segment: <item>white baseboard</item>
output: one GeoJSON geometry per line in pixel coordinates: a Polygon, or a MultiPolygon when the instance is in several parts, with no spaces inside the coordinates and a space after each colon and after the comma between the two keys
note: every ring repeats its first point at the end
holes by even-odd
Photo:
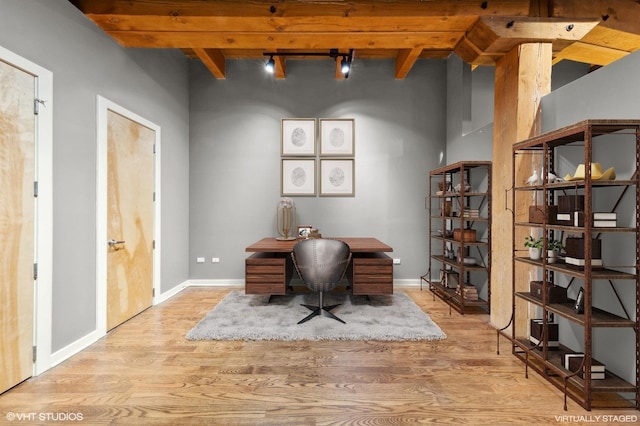
{"type": "Polygon", "coordinates": [[[57,351],[51,354],[51,365],[48,367],[51,368],[59,364],[74,355],[85,349],[103,337],[95,330],[57,351]]]}
{"type": "Polygon", "coordinates": [[[165,292],[161,293],[160,295],[155,297],[153,303],[154,306],[163,302],[169,299],[177,294],[183,290],[188,286],[188,281],[186,281],[182,283],[165,292]]]}
{"type": "Polygon", "coordinates": [[[421,279],[394,279],[394,287],[420,287],[421,283],[421,279]]]}
{"type": "Polygon", "coordinates": [[[245,287],[245,279],[190,279],[185,282],[185,286],[204,287],[208,286],[213,287],[245,287]]]}

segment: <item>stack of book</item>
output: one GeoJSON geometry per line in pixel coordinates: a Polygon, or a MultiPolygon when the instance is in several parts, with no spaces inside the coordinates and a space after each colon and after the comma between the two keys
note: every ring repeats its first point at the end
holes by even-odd
{"type": "MultiPolygon", "coordinates": [[[[566,353],[564,360],[564,367],[568,370],[572,372],[576,372],[580,367],[583,361],[584,355],[583,353],[566,353]]],[[[605,365],[598,361],[592,358],[591,361],[591,380],[600,380],[605,379],[606,372],[605,374],[606,369],[605,365]]],[[[584,366],[582,371],[580,372],[579,376],[584,379],[584,366]]]]}
{"type": "Polygon", "coordinates": [[[594,219],[593,224],[594,227],[617,227],[617,214],[614,212],[597,212],[592,214],[594,219]]]}
{"type": "MultiPolygon", "coordinates": [[[[579,227],[584,227],[584,211],[575,211],[571,213],[558,213],[556,216],[556,221],[558,224],[562,224],[579,227]]],[[[592,227],[617,227],[617,212],[595,212],[593,214],[592,227]]]]}
{"type": "Polygon", "coordinates": [[[465,209],[463,212],[463,213],[462,217],[471,218],[478,218],[479,216],[479,209],[465,209]]]}
{"type": "Polygon", "coordinates": [[[478,300],[478,295],[476,287],[470,284],[464,284],[463,286],[459,285],[456,291],[457,294],[462,296],[464,299],[471,300],[478,300]]]}

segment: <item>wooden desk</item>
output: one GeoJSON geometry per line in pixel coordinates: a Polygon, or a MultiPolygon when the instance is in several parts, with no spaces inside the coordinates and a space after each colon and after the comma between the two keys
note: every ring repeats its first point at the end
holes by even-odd
{"type": "MultiPolygon", "coordinates": [[[[290,283],[294,271],[293,264],[290,254],[294,245],[300,240],[280,241],[273,238],[264,238],[247,247],[244,251],[254,253],[245,260],[245,293],[252,294],[284,295],[290,288],[290,283]]],[[[352,253],[352,259],[346,275],[350,282],[353,294],[360,295],[393,294],[393,260],[384,252],[392,252],[393,248],[374,238],[366,237],[334,238],[345,242],[350,246],[352,253]]]]}

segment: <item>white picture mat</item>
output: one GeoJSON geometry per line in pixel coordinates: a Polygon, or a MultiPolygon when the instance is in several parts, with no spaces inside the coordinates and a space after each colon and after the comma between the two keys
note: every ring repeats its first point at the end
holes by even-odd
{"type": "Polygon", "coordinates": [[[315,177],[316,173],[315,169],[316,159],[281,159],[281,196],[292,195],[316,195],[316,188],[315,177]]]}
{"type": "Polygon", "coordinates": [[[333,195],[354,196],[354,186],[355,164],[353,159],[329,160],[323,158],[320,162],[320,195],[333,195]]]}
{"type": "Polygon", "coordinates": [[[320,119],[320,155],[327,156],[335,155],[344,156],[354,156],[355,150],[354,119],[320,119]]]}
{"type": "Polygon", "coordinates": [[[316,152],[316,119],[282,119],[281,124],[281,155],[300,156],[308,155],[315,156],[316,152]]]}

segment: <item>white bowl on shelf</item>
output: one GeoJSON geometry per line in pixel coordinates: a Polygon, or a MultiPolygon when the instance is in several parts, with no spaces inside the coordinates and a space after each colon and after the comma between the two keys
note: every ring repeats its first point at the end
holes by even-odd
{"type": "Polygon", "coordinates": [[[463,264],[471,266],[471,265],[475,265],[477,263],[477,259],[474,257],[464,257],[463,260],[463,264]]]}

